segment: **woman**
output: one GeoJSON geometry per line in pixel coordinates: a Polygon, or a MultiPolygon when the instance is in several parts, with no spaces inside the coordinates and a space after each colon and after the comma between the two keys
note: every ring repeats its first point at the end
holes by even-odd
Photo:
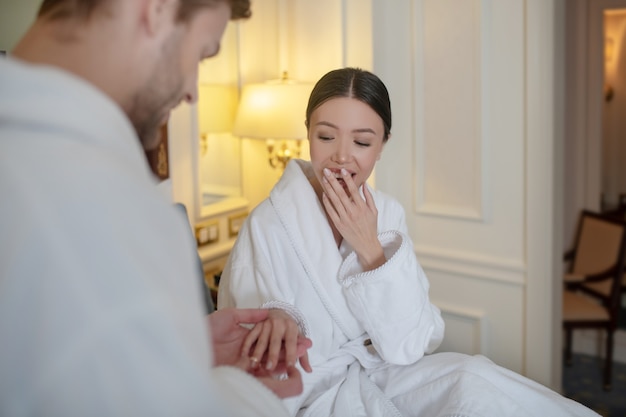
{"type": "Polygon", "coordinates": [[[403,209],[397,201],[378,191],[371,190],[366,183],[390,136],[391,114],[388,92],[381,80],[372,73],[353,68],[330,71],[317,82],[310,96],[306,116],[311,162],[296,160],[290,162],[268,198],[255,208],[243,226],[222,276],[217,307],[269,307],[271,319],[253,329],[243,351],[251,352],[251,366],[273,369],[284,336],[288,363],[296,363],[295,346],[298,336],[308,336],[313,342],[312,348],[298,360],[303,370],[304,393],[285,402],[292,415],[305,416],[546,416],[596,415],[592,411],[482,357],[448,353],[431,354],[443,340],[444,326],[439,309],[430,302],[428,294],[429,284],[416,258],[408,233],[403,209]]]}

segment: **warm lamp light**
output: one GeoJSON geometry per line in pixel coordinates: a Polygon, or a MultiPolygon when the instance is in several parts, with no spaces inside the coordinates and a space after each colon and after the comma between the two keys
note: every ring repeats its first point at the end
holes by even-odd
{"type": "Polygon", "coordinates": [[[200,84],[198,88],[198,115],[201,144],[201,151],[204,155],[207,150],[207,135],[229,132],[232,130],[237,106],[237,86],[214,84],[200,84]]]}
{"type": "Polygon", "coordinates": [[[614,41],[612,37],[606,37],[605,40],[605,46],[604,50],[605,60],[607,62],[611,62],[613,58],[615,45],[614,46],[614,41]]]}
{"type": "Polygon", "coordinates": [[[309,95],[312,89],[312,84],[293,81],[284,76],[283,79],[259,84],[252,84],[244,86],[233,128],[233,135],[243,137],[266,140],[269,154],[269,162],[272,167],[282,166],[283,170],[290,159],[300,157],[300,140],[306,138],[306,128],[304,124],[306,108],[309,95]],[[295,146],[289,144],[286,140],[296,140],[295,146]],[[275,140],[281,141],[277,146],[275,140]]]}
{"type": "MultiPolygon", "coordinates": [[[[611,65],[614,55],[614,47],[615,49],[614,41],[612,37],[606,37],[605,40],[604,49],[605,65],[611,65]]],[[[604,87],[604,91],[605,101],[609,102],[612,100],[614,93],[612,86],[607,82],[604,87]]]]}

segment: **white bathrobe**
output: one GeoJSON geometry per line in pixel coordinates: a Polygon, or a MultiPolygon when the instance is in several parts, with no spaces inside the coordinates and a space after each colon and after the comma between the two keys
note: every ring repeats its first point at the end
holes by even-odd
{"type": "Polygon", "coordinates": [[[133,128],[122,110],[93,86],[61,70],[24,64],[10,58],[0,58],[0,416],[49,416],[53,417],[116,416],[264,416],[271,417],[287,415],[282,402],[262,384],[236,368],[212,366],[212,356],[201,296],[196,250],[187,219],[159,192],[133,128]]]}
{"type": "Polygon", "coordinates": [[[304,317],[301,327],[314,342],[308,353],[314,373],[305,375],[305,390],[301,396],[286,401],[292,415],[328,417],[373,416],[494,416],[591,416],[595,413],[526,378],[498,366],[484,357],[449,353],[428,354],[435,350],[443,340],[444,326],[439,309],[429,301],[429,284],[415,256],[412,242],[406,232],[404,210],[397,201],[378,191],[372,191],[378,212],[378,234],[388,261],[376,270],[363,272],[355,253],[345,240],[338,250],[322,206],[307,178],[313,175],[310,162],[295,160],[289,163],[283,175],[267,199],[254,209],[242,227],[220,282],[218,307],[255,307],[270,302],[284,302],[295,318],[304,317]]]}

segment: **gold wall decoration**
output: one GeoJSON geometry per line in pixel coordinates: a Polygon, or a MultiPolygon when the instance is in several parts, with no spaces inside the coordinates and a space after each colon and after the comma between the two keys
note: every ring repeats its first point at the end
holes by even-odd
{"type": "Polygon", "coordinates": [[[168,146],[168,130],[167,123],[161,127],[159,143],[155,149],[145,152],[148,162],[153,173],[162,181],[169,178],[169,169],[168,146]]]}

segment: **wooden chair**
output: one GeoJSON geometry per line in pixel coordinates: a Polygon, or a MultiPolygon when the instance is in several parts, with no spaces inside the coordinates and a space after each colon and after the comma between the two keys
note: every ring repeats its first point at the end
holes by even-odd
{"type": "MultiPolygon", "coordinates": [[[[622,220],[626,220],[626,193],[624,193],[619,195],[619,203],[618,207],[612,210],[603,213],[603,215],[606,215],[610,217],[615,217],[622,220]]],[[[626,294],[626,272],[622,279],[621,292],[626,294]]]]}
{"type": "Polygon", "coordinates": [[[621,293],[621,283],[624,272],[624,256],[626,248],[626,221],[585,210],[581,213],[575,245],[574,249],[566,254],[565,259],[570,263],[564,278],[565,288],[563,295],[563,326],[566,337],[565,346],[566,364],[571,364],[573,330],[577,328],[596,328],[606,330],[606,351],[604,375],[604,390],[611,390],[611,379],[614,333],[617,326],[621,293]]]}

